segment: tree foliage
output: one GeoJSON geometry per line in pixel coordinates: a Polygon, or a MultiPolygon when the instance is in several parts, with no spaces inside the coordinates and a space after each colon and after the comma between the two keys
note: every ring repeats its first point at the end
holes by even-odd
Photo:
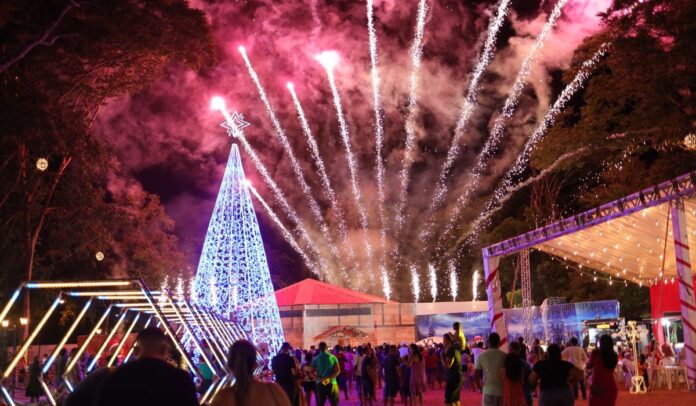
{"type": "Polygon", "coordinates": [[[202,12],[191,8],[185,0],[33,1],[10,0],[0,4],[0,68],[0,133],[0,228],[4,238],[0,243],[3,271],[0,277],[3,287],[10,289],[30,273],[34,279],[68,279],[112,277],[141,277],[152,283],[158,283],[162,275],[182,269],[184,260],[173,232],[173,222],[166,214],[157,196],[147,193],[120,176],[115,154],[108,145],[93,136],[89,129],[100,108],[110,100],[142,89],[166,73],[168,67],[178,63],[197,70],[214,65],[216,55],[210,31],[202,12]],[[38,158],[47,158],[49,165],[45,171],[38,170],[38,158]],[[104,261],[97,261],[96,252],[104,252],[104,261]],[[33,245],[28,238],[30,234],[37,236],[33,245]]]}
{"type": "MultiPolygon", "coordinates": [[[[587,150],[569,159],[539,181],[518,192],[496,217],[493,228],[482,235],[480,245],[469,250],[473,253],[480,252],[480,248],[524,232],[565,216],[593,207],[687,172],[696,169],[696,153],[684,144],[685,135],[696,132],[696,101],[694,97],[696,48],[696,2],[684,0],[654,0],[640,3],[616,1],[614,12],[604,15],[605,30],[589,38],[575,51],[572,67],[562,76],[566,83],[573,79],[581,63],[593,54],[601,43],[610,42],[611,48],[581,92],[577,94],[533,153],[530,167],[526,175],[535,174],[551,166],[560,155],[583,148],[587,150]],[[618,11],[633,5],[630,13],[618,11]]],[[[622,304],[622,312],[629,317],[639,317],[647,311],[649,302],[647,289],[629,284],[596,282],[540,252],[532,255],[532,275],[533,297],[538,304],[547,296],[565,296],[574,301],[618,298],[622,304]]],[[[514,271],[511,259],[504,259],[501,263],[501,281],[505,292],[511,290],[514,271]]],[[[481,263],[476,254],[467,254],[472,261],[481,263]]]]}

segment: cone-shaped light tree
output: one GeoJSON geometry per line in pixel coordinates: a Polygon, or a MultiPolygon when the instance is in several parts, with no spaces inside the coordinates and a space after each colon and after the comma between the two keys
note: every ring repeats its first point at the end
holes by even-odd
{"type": "Polygon", "coordinates": [[[269,345],[271,352],[276,353],[284,339],[281,323],[262,240],[237,145],[233,144],[220,189],[208,228],[195,279],[194,302],[211,309],[225,318],[237,322],[257,344],[264,343],[269,345]]]}

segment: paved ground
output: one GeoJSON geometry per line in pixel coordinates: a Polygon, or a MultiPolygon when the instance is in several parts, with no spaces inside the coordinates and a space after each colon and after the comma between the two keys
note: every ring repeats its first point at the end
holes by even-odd
{"type": "MultiPolygon", "coordinates": [[[[644,395],[632,395],[626,391],[621,391],[617,402],[617,406],[679,406],[696,405],[696,393],[690,393],[681,389],[672,391],[662,390],[651,392],[644,395]]],[[[425,393],[423,405],[443,405],[443,390],[434,390],[425,393]]],[[[465,406],[469,405],[474,406],[481,404],[481,395],[477,393],[467,392],[462,392],[461,405],[465,406]]],[[[340,406],[358,406],[357,400],[353,399],[348,401],[344,401],[342,396],[340,406]]],[[[587,406],[588,402],[580,400],[575,404],[578,406],[587,406]]],[[[384,401],[380,400],[375,402],[375,406],[382,406],[384,401]]],[[[401,405],[397,396],[397,405],[401,405]]],[[[534,404],[537,405],[536,398],[534,404]]]]}

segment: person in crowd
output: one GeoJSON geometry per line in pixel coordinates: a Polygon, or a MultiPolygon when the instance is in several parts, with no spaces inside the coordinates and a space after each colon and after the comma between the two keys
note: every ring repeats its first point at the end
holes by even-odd
{"type": "Polygon", "coordinates": [[[377,360],[372,347],[368,345],[365,349],[365,355],[361,363],[361,379],[362,377],[361,385],[363,401],[363,406],[373,406],[375,398],[375,390],[377,370],[377,360]]]}
{"type": "Polygon", "coordinates": [[[426,377],[429,390],[435,388],[435,382],[437,367],[438,359],[435,353],[435,349],[431,347],[426,352],[425,357],[426,377]]]}
{"type": "MultiPolygon", "coordinates": [[[[290,406],[291,404],[284,390],[277,384],[273,382],[265,382],[255,379],[254,370],[258,367],[257,358],[257,348],[248,340],[238,340],[230,347],[228,358],[228,365],[235,379],[235,384],[220,391],[212,401],[211,406],[236,406],[257,405],[280,406],[290,406]]],[[[150,405],[168,404],[163,402],[155,402],[150,405]]]]}
{"type": "Polygon", "coordinates": [[[520,360],[522,368],[522,386],[524,394],[525,399],[527,406],[532,406],[533,400],[532,391],[529,382],[529,378],[531,374],[532,370],[530,365],[521,355],[521,345],[519,341],[510,343],[509,348],[509,353],[514,353],[519,355],[520,360]]]}
{"type": "Polygon", "coordinates": [[[587,367],[591,369],[592,373],[592,379],[590,387],[589,406],[611,406],[615,405],[618,394],[618,389],[614,375],[614,371],[618,363],[618,356],[613,347],[614,343],[612,337],[605,334],[600,337],[599,343],[599,347],[592,352],[587,367]]]}
{"type": "Polygon", "coordinates": [[[299,399],[296,382],[296,378],[299,369],[295,359],[291,354],[292,347],[288,342],[284,342],[281,346],[277,354],[271,359],[271,368],[274,374],[275,381],[284,391],[293,406],[299,406],[299,399]]]}
{"type": "Polygon", "coordinates": [[[400,365],[402,380],[403,382],[400,388],[401,399],[404,406],[413,406],[413,399],[411,395],[411,368],[408,363],[409,357],[405,357],[401,359],[400,365]]]}
{"type": "MultiPolygon", "coordinates": [[[[586,365],[589,358],[583,348],[579,346],[579,342],[576,337],[572,337],[569,342],[569,346],[562,352],[563,359],[573,364],[578,370],[584,371],[586,365]]],[[[586,387],[583,375],[573,387],[573,391],[575,399],[578,400],[578,385],[582,394],[582,399],[586,400],[586,387]]]]}
{"type": "Polygon", "coordinates": [[[363,405],[363,395],[361,387],[362,387],[362,363],[365,357],[364,353],[364,349],[361,345],[356,348],[355,366],[354,369],[355,387],[359,402],[359,405],[363,405]]]}
{"type": "MultiPolygon", "coordinates": [[[[213,382],[214,373],[212,369],[208,364],[203,357],[199,357],[199,361],[197,366],[201,376],[201,382],[197,391],[201,394],[205,394],[208,389],[213,382]]],[[[203,347],[203,351],[206,355],[206,359],[213,359],[213,355],[206,343],[202,343],[203,347]]]]}
{"type": "Polygon", "coordinates": [[[312,364],[313,355],[310,351],[304,356],[305,360],[301,367],[301,371],[303,379],[302,384],[303,389],[305,393],[306,406],[310,406],[312,402],[312,396],[315,391],[316,383],[316,372],[312,364]]]}
{"type": "Polygon", "coordinates": [[[445,405],[459,406],[460,402],[460,394],[462,383],[461,360],[461,354],[460,347],[456,344],[455,339],[451,333],[446,333],[443,337],[444,350],[442,356],[442,361],[446,370],[445,389],[445,405]]]}
{"type": "Polygon", "coordinates": [[[494,332],[488,336],[488,349],[479,355],[475,364],[475,379],[478,386],[482,388],[483,397],[482,402],[482,406],[498,406],[502,405],[503,399],[503,388],[504,390],[503,380],[500,371],[504,368],[506,354],[499,349],[500,341],[500,336],[494,332]],[[480,385],[483,378],[483,386],[480,385]]]}
{"type": "Polygon", "coordinates": [[[188,406],[198,404],[194,383],[187,373],[168,364],[169,344],[167,337],[158,327],[148,327],[139,333],[136,340],[137,351],[137,359],[122,365],[104,378],[97,392],[95,406],[127,405],[134,406],[159,404],[188,406]]]}
{"type": "Polygon", "coordinates": [[[313,359],[312,364],[316,371],[317,380],[316,381],[316,391],[317,405],[322,406],[328,401],[333,406],[338,405],[340,399],[337,381],[336,379],[340,373],[340,369],[338,359],[333,355],[328,352],[327,344],[324,342],[320,342],[318,348],[318,355],[313,359]]]}
{"type": "Polygon", "coordinates": [[[524,338],[525,337],[519,336],[517,340],[518,344],[519,342],[520,349],[519,353],[520,357],[523,361],[527,362],[528,352],[528,348],[524,338]]]}
{"type": "Polygon", "coordinates": [[[540,341],[539,339],[535,339],[532,346],[531,351],[531,352],[528,357],[529,362],[533,365],[537,362],[544,359],[545,354],[540,341]]]}
{"type": "Polygon", "coordinates": [[[339,365],[339,369],[340,371],[338,377],[336,378],[339,390],[339,391],[344,393],[345,400],[348,400],[348,392],[347,379],[345,369],[346,359],[341,347],[339,345],[335,345],[333,353],[337,358],[339,365]]]}
{"type": "Polygon", "coordinates": [[[460,346],[460,350],[464,350],[463,349],[466,345],[466,338],[459,322],[454,322],[453,325],[453,335],[456,344],[457,342],[460,346]]]}
{"type": "MultiPolygon", "coordinates": [[[[524,374],[522,360],[518,352],[516,351],[510,351],[506,356],[504,360],[504,366],[500,372],[503,377],[503,406],[527,406],[527,402],[525,397],[523,385],[524,374]]],[[[519,344],[517,341],[510,344],[519,344]]]]}
{"type": "Polygon", "coordinates": [[[115,368],[111,368],[101,368],[97,369],[85,377],[74,389],[67,397],[62,406],[94,406],[97,392],[103,381],[115,368]]]}
{"type": "Polygon", "coordinates": [[[406,342],[407,341],[403,341],[402,340],[401,345],[399,348],[399,357],[401,358],[408,357],[409,353],[409,348],[406,342]]]}
{"type": "Polygon", "coordinates": [[[423,404],[423,394],[427,388],[427,385],[425,379],[425,363],[420,348],[415,344],[410,344],[410,353],[408,359],[408,365],[410,368],[410,374],[408,386],[412,395],[413,403],[422,406],[423,404]]]}
{"type": "Polygon", "coordinates": [[[55,388],[59,388],[63,381],[63,375],[66,371],[68,360],[68,352],[66,348],[62,348],[59,352],[55,359],[53,363],[54,367],[54,371],[53,384],[55,388]]]}
{"type": "Polygon", "coordinates": [[[474,364],[476,364],[479,355],[483,353],[485,351],[484,347],[484,343],[482,341],[478,341],[472,351],[472,352],[474,364]]]}
{"type": "Polygon", "coordinates": [[[665,341],[660,347],[661,352],[663,357],[663,359],[662,363],[666,365],[674,365],[676,362],[675,353],[672,347],[671,343],[665,340],[665,341]]]}
{"type": "Polygon", "coordinates": [[[445,365],[443,361],[444,346],[441,342],[436,348],[435,354],[437,358],[436,379],[438,383],[438,388],[441,389],[442,387],[442,383],[445,379],[446,371],[445,365]]]}
{"type": "Polygon", "coordinates": [[[383,394],[384,406],[388,405],[393,406],[397,395],[402,384],[402,379],[400,365],[399,351],[395,345],[391,345],[386,347],[389,351],[388,355],[383,360],[383,365],[384,383],[383,394]]]}
{"type": "Polygon", "coordinates": [[[355,355],[351,346],[349,344],[345,350],[344,354],[345,358],[345,372],[348,390],[352,392],[353,386],[355,367],[355,355]]]}
{"type": "Polygon", "coordinates": [[[474,368],[473,355],[470,348],[466,346],[462,354],[463,386],[466,390],[475,391],[474,376],[474,368]]]}
{"type": "Polygon", "coordinates": [[[547,349],[548,359],[538,361],[534,365],[529,381],[532,386],[540,385],[539,406],[572,406],[574,403],[574,397],[569,385],[574,385],[582,376],[582,370],[576,368],[572,363],[562,360],[561,351],[560,347],[556,344],[551,344],[547,349]]]}
{"type": "Polygon", "coordinates": [[[38,403],[39,399],[43,394],[40,382],[41,372],[41,366],[39,363],[38,355],[35,355],[33,360],[29,368],[29,376],[26,387],[25,394],[30,400],[33,404],[34,402],[38,403]]]}

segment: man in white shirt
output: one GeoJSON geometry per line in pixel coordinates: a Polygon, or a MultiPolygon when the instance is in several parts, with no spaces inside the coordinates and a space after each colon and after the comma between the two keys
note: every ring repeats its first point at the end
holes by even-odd
{"type": "MultiPolygon", "coordinates": [[[[576,337],[572,337],[567,348],[563,351],[562,355],[563,359],[573,364],[577,368],[584,371],[588,360],[587,354],[583,348],[578,345],[578,340],[576,337]]],[[[578,398],[578,383],[580,384],[583,400],[586,400],[586,386],[585,387],[584,377],[575,384],[573,390],[576,401],[578,398]]]]}
{"type": "Polygon", "coordinates": [[[410,352],[406,342],[404,341],[401,342],[401,346],[399,349],[399,354],[400,358],[408,357],[409,353],[410,352]]]}

